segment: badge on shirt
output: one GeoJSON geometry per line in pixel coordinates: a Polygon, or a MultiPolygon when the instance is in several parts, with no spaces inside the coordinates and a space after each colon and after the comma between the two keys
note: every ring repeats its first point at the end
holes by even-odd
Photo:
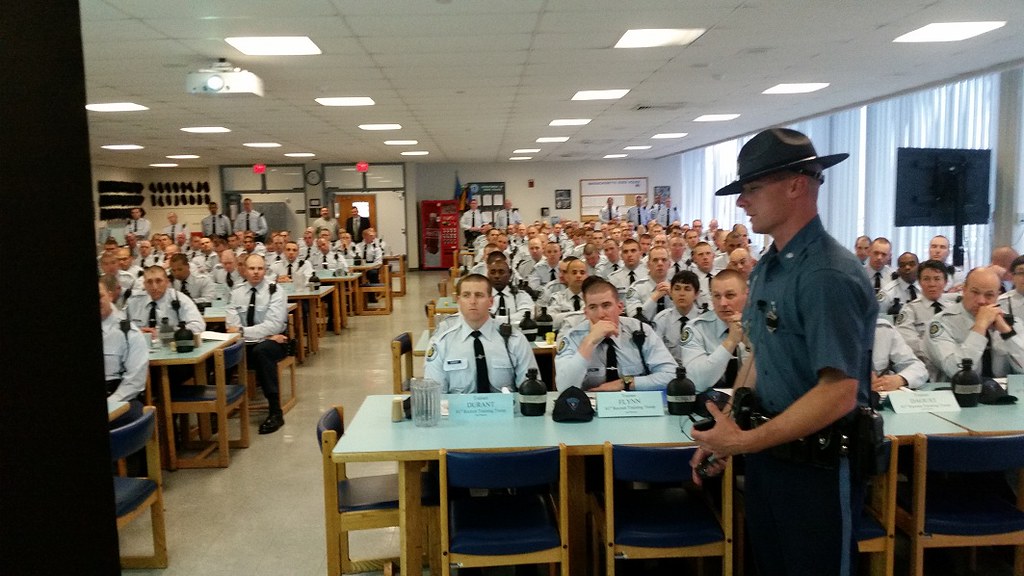
{"type": "Polygon", "coordinates": [[[901,324],[904,322],[905,318],[905,313],[903,312],[899,312],[896,316],[895,320],[895,324],[901,324]]]}
{"type": "Polygon", "coordinates": [[[681,339],[680,340],[681,344],[686,344],[692,337],[692,331],[690,327],[685,327],[682,333],[681,339]]]}
{"type": "Polygon", "coordinates": [[[939,335],[942,331],[942,327],[940,323],[936,322],[932,322],[929,328],[929,334],[933,337],[939,335]]]}
{"type": "Polygon", "coordinates": [[[428,349],[426,353],[426,361],[432,361],[436,356],[436,344],[432,344],[428,349]]]}
{"type": "Polygon", "coordinates": [[[885,296],[883,292],[879,291],[876,295],[876,297],[877,301],[881,302],[884,300],[885,296]]]}
{"type": "Polygon", "coordinates": [[[468,362],[464,359],[449,359],[445,361],[443,367],[444,371],[449,371],[462,370],[468,367],[468,362]]]}

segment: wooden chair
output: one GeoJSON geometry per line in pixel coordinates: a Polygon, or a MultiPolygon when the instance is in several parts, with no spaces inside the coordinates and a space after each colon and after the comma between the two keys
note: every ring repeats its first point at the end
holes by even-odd
{"type": "Polygon", "coordinates": [[[896,491],[898,473],[896,463],[898,453],[896,437],[888,436],[885,443],[885,469],[871,479],[869,499],[866,503],[855,538],[857,538],[859,552],[871,554],[870,569],[871,576],[892,576],[894,568],[896,491]]]}
{"type": "Polygon", "coordinates": [[[393,280],[397,279],[399,282],[399,286],[398,290],[392,290],[393,297],[400,297],[406,295],[407,264],[406,255],[402,254],[401,255],[389,256],[384,257],[384,261],[390,266],[393,265],[396,267],[390,270],[391,278],[393,280]]]}
{"type": "MultiPolygon", "coordinates": [[[[344,410],[342,406],[336,406],[324,411],[317,424],[317,434],[322,459],[328,576],[338,576],[343,573],[352,573],[354,566],[350,556],[348,537],[349,532],[355,531],[399,526],[399,504],[398,475],[394,474],[352,478],[348,478],[345,463],[335,463],[330,457],[335,445],[344,432],[344,410]]],[[[426,527],[429,541],[428,548],[432,575],[441,573],[437,563],[440,557],[436,529],[438,508],[436,502],[424,505],[426,527]]],[[[391,571],[391,561],[387,560],[384,569],[386,574],[391,571]]]]}
{"type": "Polygon", "coordinates": [[[362,315],[388,315],[392,313],[393,309],[392,293],[390,283],[390,270],[389,266],[383,265],[379,267],[379,281],[375,283],[369,283],[361,285],[359,298],[357,300],[357,314],[362,315]],[[369,306],[368,299],[369,295],[375,295],[377,299],[377,305],[373,307],[369,306]]]}
{"type": "Polygon", "coordinates": [[[452,566],[465,567],[500,566],[545,563],[559,563],[562,576],[569,575],[566,448],[564,444],[558,448],[505,452],[458,452],[440,451],[440,473],[441,575],[450,576],[452,566]],[[491,492],[485,496],[468,495],[470,489],[484,489],[491,492]],[[457,496],[452,490],[465,493],[457,496]]]}
{"type": "Polygon", "coordinates": [[[606,442],[604,446],[604,487],[602,495],[591,495],[589,508],[593,517],[593,525],[599,538],[596,549],[604,550],[606,574],[615,575],[615,559],[640,559],[719,556],[722,562],[722,575],[732,575],[733,514],[732,499],[733,494],[731,459],[722,476],[721,510],[715,509],[705,494],[692,485],[690,459],[697,448],[690,446],[662,447],[641,447],[614,445],[606,442]],[[636,488],[635,483],[654,484],[650,487],[636,488]]]}
{"type": "Polygon", "coordinates": [[[391,344],[392,359],[393,389],[393,394],[400,394],[409,390],[409,380],[414,376],[413,353],[413,341],[411,332],[405,332],[392,339],[391,344]]]}
{"type": "MultiPolygon", "coordinates": [[[[242,379],[246,373],[246,356],[243,341],[239,340],[233,344],[214,352],[215,385],[209,386],[182,386],[171,390],[170,407],[171,415],[179,415],[179,425],[185,441],[180,448],[200,451],[195,457],[177,456],[177,467],[184,468],[228,467],[230,461],[230,448],[247,448],[249,444],[249,412],[246,388],[243,384],[228,384],[228,370],[237,366],[238,379],[242,379]],[[239,439],[229,440],[229,417],[233,415],[238,417],[240,432],[239,439]],[[198,440],[194,440],[189,414],[196,414],[198,419],[198,440]],[[215,440],[208,424],[207,415],[214,415],[218,426],[215,440]]],[[[169,451],[175,452],[174,442],[168,442],[169,451]]]]}
{"type": "Polygon", "coordinates": [[[425,305],[425,314],[427,318],[427,322],[428,330],[433,333],[435,326],[436,302],[435,300],[429,300],[425,305]]]}
{"type": "MultiPolygon", "coordinates": [[[[288,331],[289,338],[287,355],[277,363],[277,373],[279,384],[284,381],[285,369],[289,370],[290,395],[281,404],[282,412],[287,414],[297,402],[297,381],[296,377],[297,347],[297,342],[294,337],[295,333],[295,328],[289,316],[288,331]]],[[[268,410],[267,400],[258,393],[258,386],[255,371],[248,371],[246,381],[250,410],[254,412],[264,412],[268,410]]]]}
{"type": "Polygon", "coordinates": [[[928,548],[1015,545],[1014,576],[1024,576],[1024,443],[1024,435],[1008,436],[928,436],[917,434],[914,441],[913,487],[911,497],[898,499],[895,517],[897,526],[911,538],[910,574],[917,576],[923,575],[924,550],[928,548]],[[1015,501],[1001,494],[995,485],[952,481],[944,474],[987,473],[1015,471],[1015,501]]]}
{"type": "Polygon", "coordinates": [[[144,406],[142,418],[110,431],[111,461],[119,461],[145,447],[146,452],[147,476],[143,477],[114,476],[113,480],[116,506],[117,526],[119,530],[146,511],[150,509],[153,552],[152,556],[122,556],[120,560],[121,567],[126,569],[147,568],[167,568],[168,562],[164,509],[162,495],[162,483],[156,414],[154,406],[144,406]]]}

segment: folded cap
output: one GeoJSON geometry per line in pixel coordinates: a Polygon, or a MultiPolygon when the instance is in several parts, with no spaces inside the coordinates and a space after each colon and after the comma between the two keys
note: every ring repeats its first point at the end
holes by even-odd
{"type": "Polygon", "coordinates": [[[1012,404],[1017,402],[1017,397],[1008,394],[1006,390],[996,381],[989,378],[982,379],[982,387],[979,399],[980,403],[993,405],[1006,404],[1012,404]]]}
{"type": "Polygon", "coordinates": [[[573,386],[568,388],[559,395],[554,404],[552,412],[552,419],[557,422],[588,422],[592,420],[594,415],[594,411],[589,398],[584,391],[577,387],[573,386]]]}

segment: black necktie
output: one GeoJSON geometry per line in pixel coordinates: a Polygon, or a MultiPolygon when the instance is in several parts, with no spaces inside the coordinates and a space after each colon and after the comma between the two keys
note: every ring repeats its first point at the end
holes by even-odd
{"type": "Polygon", "coordinates": [[[363,259],[364,261],[368,260],[367,254],[368,250],[368,248],[365,244],[364,246],[363,255],[363,259]]]}
{"type": "Polygon", "coordinates": [[[880,272],[876,272],[874,276],[874,289],[876,292],[880,291],[881,287],[881,274],[880,272]]]}
{"type": "Polygon", "coordinates": [[[292,274],[292,264],[290,261],[287,265],[287,275],[290,277],[292,274]]]}
{"type": "Polygon", "coordinates": [[[909,284],[908,288],[910,296],[910,301],[916,300],[917,298],[917,293],[915,288],[913,284],[909,284]]]}
{"type": "Polygon", "coordinates": [[[664,296],[657,300],[656,309],[659,313],[665,309],[665,304],[664,300],[664,296]]]}
{"type": "Polygon", "coordinates": [[[134,220],[133,223],[133,232],[137,233],[138,231],[138,220],[134,220]]]}
{"type": "Polygon", "coordinates": [[[556,279],[555,269],[551,269],[550,272],[550,280],[553,281],[556,279]]]}
{"type": "Polygon", "coordinates": [[[636,279],[634,270],[630,270],[628,273],[629,280],[630,284],[631,284],[635,283],[636,279]]]}
{"type": "Polygon", "coordinates": [[[580,302],[580,298],[578,294],[572,297],[573,303],[573,310],[575,311],[579,311],[581,307],[580,302]]]}
{"type": "Polygon", "coordinates": [[[253,326],[255,322],[256,298],[257,290],[254,286],[251,290],[251,294],[247,312],[246,321],[246,326],[253,326]]]}
{"type": "Polygon", "coordinates": [[[506,227],[507,227],[511,220],[510,218],[510,214],[508,210],[506,210],[506,227]]]}
{"type": "Polygon", "coordinates": [[[505,299],[503,292],[499,292],[499,300],[497,312],[498,316],[504,316],[508,314],[507,311],[505,299]]]}
{"type": "Polygon", "coordinates": [[[176,235],[175,233],[176,229],[176,225],[172,225],[171,228],[171,235],[172,241],[176,242],[176,235]]]}
{"type": "Polygon", "coordinates": [[[613,267],[613,271],[618,271],[619,269],[619,264],[615,263],[612,267],[613,267]]]}
{"type": "Polygon", "coordinates": [[[992,364],[992,340],[990,331],[986,330],[986,346],[983,352],[982,359],[981,376],[990,378],[993,377],[992,364]]]}
{"type": "Polygon", "coordinates": [[[680,340],[682,340],[684,335],[683,334],[684,331],[689,319],[687,316],[682,316],[680,319],[680,340]]]}
{"type": "Polygon", "coordinates": [[[605,338],[603,341],[606,347],[605,378],[605,382],[610,382],[619,379],[619,375],[616,351],[614,341],[610,338],[605,338]]]}
{"type": "Polygon", "coordinates": [[[944,309],[943,308],[942,304],[937,301],[936,301],[932,303],[932,307],[936,313],[940,312],[944,309]]]}
{"type": "Polygon", "coordinates": [[[157,327],[157,318],[156,314],[157,302],[151,302],[148,320],[148,327],[153,328],[157,327]]]}
{"type": "Polygon", "coordinates": [[[640,210],[638,207],[636,210],[636,221],[637,225],[641,225],[641,221],[640,210]]]}
{"type": "Polygon", "coordinates": [[[481,332],[477,330],[473,330],[470,335],[474,338],[474,352],[476,365],[477,383],[477,393],[484,393],[490,392],[491,386],[487,369],[486,358],[482,342],[480,340],[481,332]]]}
{"type": "Polygon", "coordinates": [[[250,231],[250,214],[248,211],[246,214],[245,227],[245,231],[250,231]]]}
{"type": "Polygon", "coordinates": [[[181,285],[180,291],[185,295],[190,297],[191,296],[188,290],[187,285],[187,280],[182,280],[181,285]]]}
{"type": "Polygon", "coordinates": [[[680,271],[680,267],[677,261],[673,266],[674,266],[675,273],[678,274],[680,271]]]}
{"type": "Polygon", "coordinates": [[[475,211],[471,211],[471,227],[475,227],[476,226],[475,211]]]}
{"type": "Polygon", "coordinates": [[[228,288],[232,288],[233,286],[234,281],[233,280],[232,275],[229,271],[226,274],[226,284],[230,287],[228,288]]]}

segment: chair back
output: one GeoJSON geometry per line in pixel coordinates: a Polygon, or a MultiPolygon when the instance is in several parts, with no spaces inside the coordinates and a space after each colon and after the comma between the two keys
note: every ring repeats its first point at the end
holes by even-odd
{"type": "Polygon", "coordinates": [[[560,464],[560,453],[559,448],[552,447],[534,450],[494,453],[480,452],[446,452],[448,485],[453,487],[494,489],[507,488],[521,488],[555,483],[559,482],[560,464]]]}
{"type": "Polygon", "coordinates": [[[618,445],[612,445],[613,476],[615,480],[637,482],[661,483],[689,481],[692,476],[690,460],[696,451],[696,447],[649,447],[618,445]]]}
{"type": "Polygon", "coordinates": [[[234,367],[241,363],[245,352],[244,347],[244,341],[240,337],[238,341],[222,349],[222,352],[224,360],[224,367],[226,370],[234,367]]]}
{"type": "Polygon", "coordinates": [[[322,440],[323,433],[329,430],[335,432],[339,439],[344,433],[344,408],[340,405],[327,409],[321,416],[318,421],[316,430],[317,436],[317,446],[320,447],[322,440]]]}
{"type": "Polygon", "coordinates": [[[147,442],[152,435],[155,425],[155,409],[147,406],[141,417],[120,427],[110,431],[110,440],[111,460],[115,461],[126,457],[144,448],[147,442]]]}
{"type": "Polygon", "coordinates": [[[392,342],[393,348],[397,343],[397,350],[399,354],[403,354],[412,353],[413,349],[413,344],[412,337],[410,332],[405,332],[393,338],[392,342]]]}
{"type": "Polygon", "coordinates": [[[1001,471],[1024,467],[1024,435],[1012,436],[928,436],[926,440],[927,452],[927,470],[939,472],[984,472],[1001,471]]]}

